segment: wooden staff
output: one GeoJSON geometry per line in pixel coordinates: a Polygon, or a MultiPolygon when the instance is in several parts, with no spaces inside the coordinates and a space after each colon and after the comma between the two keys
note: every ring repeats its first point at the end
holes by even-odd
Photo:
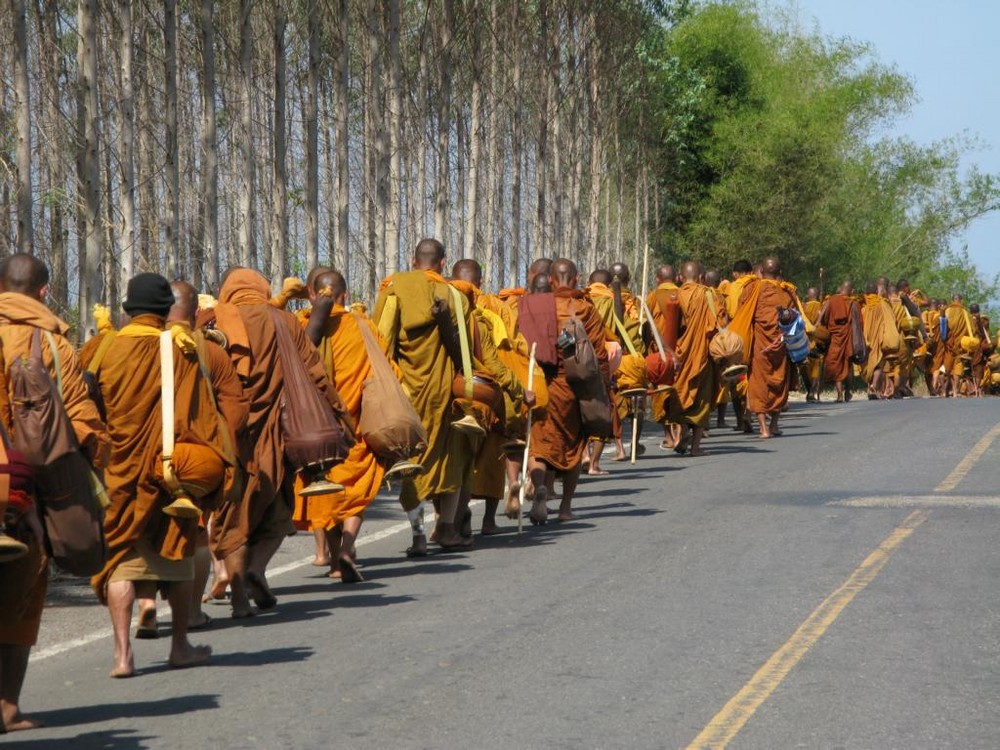
{"type": "MultiPolygon", "coordinates": [[[[644,248],[644,253],[641,288],[641,300],[645,302],[648,291],[648,270],[649,248],[648,244],[644,248]]],[[[645,320],[646,304],[640,305],[639,320],[640,330],[645,320]]],[[[651,315],[649,320],[652,322],[651,315]]]]}
{"type": "MultiPolygon", "coordinates": [[[[517,530],[520,534],[523,529],[523,506],[525,498],[527,482],[529,455],[531,440],[532,414],[532,407],[528,407],[526,438],[523,457],[519,490],[518,521],[517,530]]],[[[530,350],[526,390],[533,390],[533,380],[536,361],[536,342],[532,342],[530,350]]]]}
{"type": "Polygon", "coordinates": [[[819,271],[819,298],[821,302],[824,297],[824,268],[820,266],[819,271]]]}

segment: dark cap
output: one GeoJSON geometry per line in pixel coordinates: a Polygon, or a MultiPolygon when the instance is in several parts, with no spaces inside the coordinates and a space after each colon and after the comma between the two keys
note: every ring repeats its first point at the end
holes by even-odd
{"type": "Polygon", "coordinates": [[[174,303],[174,296],[169,283],[165,277],[154,273],[141,273],[128,281],[126,298],[122,306],[125,311],[132,316],[142,313],[148,313],[165,317],[174,303]]]}

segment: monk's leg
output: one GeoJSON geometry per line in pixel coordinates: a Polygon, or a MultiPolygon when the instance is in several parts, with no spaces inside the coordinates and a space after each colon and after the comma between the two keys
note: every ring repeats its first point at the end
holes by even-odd
{"type": "Polygon", "coordinates": [[[20,710],[19,700],[26,674],[31,646],[5,644],[0,646],[0,713],[2,720],[0,731],[4,728],[9,732],[33,729],[43,726],[40,722],[23,715],[20,710]]]}
{"type": "Polygon", "coordinates": [[[212,557],[205,538],[205,543],[196,546],[194,557],[195,566],[194,579],[192,587],[192,605],[189,626],[196,628],[206,626],[210,621],[208,617],[202,610],[203,595],[206,587],[212,563],[212,557]]]}
{"type": "Polygon", "coordinates": [[[705,428],[697,426],[692,426],[691,449],[691,457],[698,457],[708,455],[707,451],[701,448],[701,444],[705,433],[705,428]]]}
{"type": "Polygon", "coordinates": [[[574,493],[577,486],[580,474],[580,467],[578,466],[563,473],[563,487],[562,496],[559,509],[558,520],[562,522],[570,521],[576,519],[572,512],[572,502],[574,493]]]}
{"type": "Polygon", "coordinates": [[[471,538],[472,534],[472,513],[469,506],[471,501],[471,491],[466,485],[459,489],[459,500],[455,516],[455,527],[459,535],[466,538],[471,538]]]}
{"type": "MultiPolygon", "coordinates": [[[[337,565],[342,583],[352,583],[363,582],[364,578],[361,574],[355,562],[356,541],[363,521],[363,514],[359,514],[346,518],[341,524],[340,545],[336,553],[337,565]]],[[[334,554],[333,547],[330,555],[334,554]]]]}
{"type": "Polygon", "coordinates": [[[224,561],[229,583],[231,594],[232,617],[237,619],[250,617],[253,613],[247,593],[245,580],[249,556],[249,545],[241,545],[238,549],[226,556],[224,561]]]}
{"type": "Polygon", "coordinates": [[[545,463],[535,458],[531,458],[529,462],[529,470],[534,490],[531,509],[529,513],[529,517],[535,525],[544,524],[547,519],[548,511],[546,503],[549,491],[549,481],[554,482],[554,472],[550,471],[545,463]]]}
{"type": "Polygon", "coordinates": [[[724,403],[716,405],[716,427],[721,429],[726,427],[726,409],[727,405],[724,403]]]}
{"type": "Polygon", "coordinates": [[[133,607],[136,595],[134,583],[130,581],[113,581],[107,585],[107,596],[109,613],[112,621],[114,644],[114,667],[110,673],[111,677],[120,678],[134,676],[134,660],[129,637],[130,631],[133,607]]]}
{"type": "Polygon", "coordinates": [[[760,438],[765,439],[770,438],[771,434],[768,426],[767,413],[757,413],[757,418],[760,429],[760,438]]]}
{"type": "Polygon", "coordinates": [[[486,535],[494,534],[497,532],[496,515],[499,505],[499,499],[486,497],[484,500],[484,513],[481,528],[481,534],[486,535]]]}
{"type": "Polygon", "coordinates": [[[775,411],[769,415],[769,426],[768,431],[772,437],[781,435],[781,432],[779,428],[779,420],[780,412],[775,411]]]}
{"type": "Polygon", "coordinates": [[[458,490],[441,494],[436,497],[440,510],[440,515],[435,526],[435,540],[442,548],[447,548],[468,546],[470,540],[459,535],[455,527],[456,514],[460,503],[460,494],[458,490]]]}
{"type": "Polygon", "coordinates": [[[627,456],[622,438],[620,435],[616,435],[614,439],[616,452],[615,456],[613,460],[618,461],[626,460],[627,456]]]}
{"type": "Polygon", "coordinates": [[[588,474],[598,476],[603,475],[607,475],[607,471],[602,469],[600,463],[604,447],[604,441],[599,439],[588,440],[585,456],[589,454],[590,458],[587,470],[588,474]]]}
{"type": "Polygon", "coordinates": [[[211,648],[207,646],[193,646],[188,639],[188,628],[193,592],[193,581],[172,581],[167,584],[167,599],[171,609],[172,624],[171,647],[168,662],[171,667],[180,668],[195,666],[207,662],[211,655],[211,648]]]}
{"type": "Polygon", "coordinates": [[[246,582],[255,604],[261,609],[271,609],[277,604],[277,600],[271,591],[266,579],[266,569],[270,561],[281,545],[284,539],[283,535],[275,535],[266,536],[253,542],[248,545],[248,554],[246,582]]]}
{"type": "Polygon", "coordinates": [[[519,507],[519,499],[521,475],[521,463],[512,459],[507,458],[506,463],[507,483],[508,493],[505,511],[507,517],[511,519],[517,518],[519,507]]]}
{"type": "Polygon", "coordinates": [[[328,546],[327,537],[327,531],[322,528],[314,529],[315,549],[314,559],[311,564],[318,567],[325,567],[331,564],[331,552],[328,546]]]}
{"type": "Polygon", "coordinates": [[[426,556],[427,552],[427,540],[424,517],[425,513],[424,507],[425,503],[420,500],[416,506],[407,510],[407,516],[411,526],[412,541],[410,546],[406,551],[407,557],[419,557],[426,556]]]}

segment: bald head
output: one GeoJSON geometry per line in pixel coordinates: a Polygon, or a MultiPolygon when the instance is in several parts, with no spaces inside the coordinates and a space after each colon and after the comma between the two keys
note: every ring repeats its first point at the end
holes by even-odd
{"type": "Polygon", "coordinates": [[[576,266],[570,259],[560,258],[553,262],[549,272],[550,281],[554,290],[565,288],[576,288],[578,280],[578,271],[576,266]]]}
{"type": "Polygon", "coordinates": [[[0,261],[0,289],[5,292],[19,293],[39,300],[43,300],[49,281],[49,272],[44,263],[36,257],[26,253],[15,253],[0,261]]]}
{"type": "Polygon", "coordinates": [[[541,258],[534,261],[529,267],[527,273],[527,286],[530,289],[535,278],[539,276],[548,276],[553,260],[546,258],[541,258]]]}
{"type": "Polygon", "coordinates": [[[194,326],[198,306],[198,293],[194,286],[183,280],[175,280],[169,284],[174,297],[174,303],[168,312],[167,323],[178,322],[187,323],[194,326]]]}
{"type": "Polygon", "coordinates": [[[658,268],[655,273],[655,277],[658,284],[670,282],[674,282],[676,277],[675,268],[671,265],[663,265],[658,268]]]}
{"type": "Polygon", "coordinates": [[[701,283],[703,276],[703,269],[700,263],[696,261],[686,261],[682,267],[681,274],[685,282],[701,283]]]}
{"type": "Polygon", "coordinates": [[[617,278],[623,286],[627,286],[630,280],[630,271],[627,265],[621,262],[615,262],[609,270],[612,276],[617,278]]]}
{"type": "Polygon", "coordinates": [[[458,260],[453,266],[452,271],[452,278],[470,283],[479,288],[482,283],[482,269],[479,263],[473,259],[466,259],[458,260]]]}
{"type": "Polygon", "coordinates": [[[761,266],[761,277],[769,279],[776,279],[780,277],[781,271],[780,261],[775,257],[772,256],[765,258],[761,266]]]}
{"type": "Polygon", "coordinates": [[[704,285],[714,288],[718,286],[720,282],[720,275],[718,271],[713,269],[707,270],[704,275],[704,285]]]}
{"type": "Polygon", "coordinates": [[[346,281],[343,275],[334,269],[329,269],[319,274],[314,280],[315,289],[316,293],[325,288],[330,288],[335,303],[343,305],[346,299],[347,291],[346,281]]]}
{"type": "Polygon", "coordinates": [[[809,287],[806,293],[807,301],[819,301],[819,292],[818,288],[814,287],[809,287]]]}
{"type": "Polygon", "coordinates": [[[597,269],[590,274],[589,283],[599,283],[607,285],[610,285],[612,281],[612,276],[611,272],[605,269],[597,269]]]}
{"type": "Polygon", "coordinates": [[[440,272],[444,266],[445,250],[443,244],[436,239],[432,238],[427,238],[420,240],[415,249],[413,260],[413,268],[416,270],[430,270],[440,272]]]}
{"type": "Polygon", "coordinates": [[[848,296],[853,295],[854,291],[854,283],[850,280],[845,280],[842,284],[840,288],[840,293],[848,296]]]}

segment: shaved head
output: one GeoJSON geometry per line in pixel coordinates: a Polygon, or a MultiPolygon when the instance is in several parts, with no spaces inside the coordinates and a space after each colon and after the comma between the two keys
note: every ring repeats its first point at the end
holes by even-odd
{"type": "Polygon", "coordinates": [[[44,295],[44,291],[49,282],[49,273],[45,264],[34,256],[24,253],[15,253],[4,259],[0,264],[0,290],[7,292],[18,293],[41,300],[44,295]]]}
{"type": "Polygon", "coordinates": [[[627,286],[630,280],[630,271],[627,265],[621,262],[615,262],[609,269],[613,277],[617,277],[623,286],[627,286]]]}
{"type": "Polygon", "coordinates": [[[546,258],[541,258],[534,261],[529,267],[527,273],[527,287],[531,288],[533,280],[538,276],[548,276],[553,260],[546,258]]]}
{"type": "Polygon", "coordinates": [[[322,274],[332,270],[332,268],[324,265],[316,265],[309,273],[306,279],[306,284],[311,290],[318,289],[315,285],[316,279],[322,274]]]}
{"type": "Polygon", "coordinates": [[[704,275],[704,285],[714,288],[717,287],[721,279],[719,272],[713,269],[707,270],[704,275]]]}
{"type": "Polygon", "coordinates": [[[426,238],[419,241],[415,249],[413,260],[413,268],[416,270],[432,270],[440,272],[443,268],[445,253],[444,245],[436,239],[432,238],[426,238]]]}
{"type": "Polygon", "coordinates": [[[452,278],[470,283],[479,288],[482,283],[482,269],[480,264],[475,260],[466,258],[458,261],[453,265],[452,272],[452,278]]]}
{"type": "Polygon", "coordinates": [[[612,281],[612,273],[605,269],[597,269],[590,274],[589,283],[599,283],[607,285],[610,285],[612,281]]]}
{"type": "Polygon", "coordinates": [[[552,287],[549,276],[540,274],[534,277],[528,290],[531,293],[548,293],[552,292],[552,287]]]}
{"type": "Polygon", "coordinates": [[[840,288],[840,293],[846,295],[851,296],[854,292],[854,283],[850,280],[845,280],[842,284],[840,288]]]}
{"type": "Polygon", "coordinates": [[[674,282],[676,275],[674,267],[671,265],[663,265],[656,270],[655,277],[658,283],[674,282]]]}
{"type": "Polygon", "coordinates": [[[703,269],[701,265],[698,261],[688,261],[683,264],[681,274],[685,282],[701,283],[703,276],[703,269]]]}
{"type": "Polygon", "coordinates": [[[340,272],[332,269],[327,269],[315,277],[314,282],[316,293],[327,287],[331,289],[334,301],[338,304],[342,304],[346,298],[347,290],[346,280],[340,272]]]}
{"type": "Polygon", "coordinates": [[[186,281],[177,279],[169,284],[175,300],[167,315],[167,322],[186,322],[194,326],[198,305],[198,293],[194,286],[186,281]]]}
{"type": "Polygon", "coordinates": [[[549,276],[553,289],[568,288],[575,288],[578,280],[578,271],[576,266],[570,259],[560,258],[553,262],[549,272],[549,276]]]}
{"type": "Polygon", "coordinates": [[[761,274],[763,278],[774,279],[779,277],[781,273],[780,261],[775,257],[772,256],[765,258],[761,266],[761,274]]]}
{"type": "Polygon", "coordinates": [[[814,287],[808,287],[806,294],[807,300],[812,301],[818,301],[820,297],[818,288],[814,287]]]}

